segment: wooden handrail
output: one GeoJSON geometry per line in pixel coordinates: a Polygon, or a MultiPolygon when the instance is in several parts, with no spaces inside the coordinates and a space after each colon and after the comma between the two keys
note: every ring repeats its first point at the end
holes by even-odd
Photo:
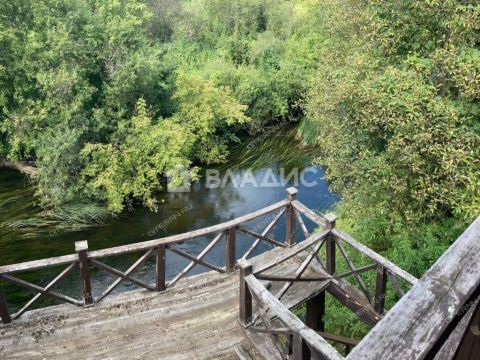
{"type": "Polygon", "coordinates": [[[413,285],[419,280],[410,274],[393,263],[369,248],[356,240],[352,237],[345,233],[337,229],[333,229],[332,233],[336,238],[341,240],[348,244],[353,248],[385,268],[400,278],[404,280],[409,284],[413,285]]]}
{"type": "MultiPolygon", "coordinates": [[[[212,226],[189,232],[158,239],[147,241],[126,245],[88,252],[88,259],[96,259],[109,256],[118,255],[155,248],[164,245],[174,244],[204,236],[228,230],[246,222],[250,221],[284,207],[289,203],[288,200],[283,200],[267,207],[226,222],[212,226]]],[[[68,264],[78,261],[78,254],[67,255],[9,265],[0,266],[0,274],[9,274],[26,271],[41,269],[54,266],[68,264]]]]}
{"type": "MultiPolygon", "coordinates": [[[[395,275],[412,285],[416,283],[418,279],[404,270],[400,268],[385,258],[359,242],[347,234],[341,231],[336,228],[332,228],[332,233],[336,238],[345,242],[361,253],[385,268],[395,275]]],[[[297,200],[291,202],[295,209],[320,226],[327,228],[329,227],[329,223],[328,219],[316,213],[297,200]]]]}
{"type": "Polygon", "coordinates": [[[159,239],[142,242],[89,252],[89,258],[99,258],[128,253],[143,250],[147,250],[162,245],[166,245],[178,243],[204,236],[220,232],[222,232],[246,222],[250,221],[284,207],[288,204],[288,200],[284,200],[254,212],[223,223],[189,232],[171,236],[159,239]]]}

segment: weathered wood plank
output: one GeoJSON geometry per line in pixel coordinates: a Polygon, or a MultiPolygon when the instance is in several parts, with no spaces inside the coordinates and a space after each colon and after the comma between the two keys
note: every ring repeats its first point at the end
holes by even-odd
{"type": "Polygon", "coordinates": [[[452,322],[459,321],[458,316],[461,309],[480,288],[480,262],[477,257],[480,252],[480,216],[440,258],[412,288],[385,316],[350,354],[347,359],[373,359],[377,360],[388,359],[421,359],[436,356],[430,351],[439,345],[438,340],[442,338],[452,322]]]}
{"type": "Polygon", "coordinates": [[[309,233],[307,228],[304,222],[300,213],[297,209],[294,208],[294,212],[296,217],[296,219],[306,239],[307,238],[309,237],[309,233]]]}
{"type": "MultiPolygon", "coordinates": [[[[474,302],[469,304],[464,305],[461,311],[465,313],[465,314],[460,322],[448,339],[442,346],[442,347],[433,360],[453,360],[463,338],[465,334],[469,329],[470,322],[474,314],[475,310],[479,304],[479,299],[474,302]]],[[[465,360],[460,358],[457,360],[465,360]]]]}
{"type": "Polygon", "coordinates": [[[318,277],[313,277],[309,276],[303,277],[303,276],[298,278],[296,275],[274,275],[258,274],[257,273],[256,278],[260,280],[270,281],[291,282],[301,282],[322,281],[326,281],[331,279],[331,277],[326,277],[322,276],[318,277]]]}
{"type": "Polygon", "coordinates": [[[19,272],[42,269],[54,266],[67,265],[78,260],[78,256],[75,254],[71,254],[73,255],[69,255],[45,259],[26,262],[15,264],[10,265],[0,266],[0,274],[11,274],[19,272]]]}
{"type": "Polygon", "coordinates": [[[319,335],[325,339],[334,342],[346,345],[353,347],[357,345],[358,345],[359,341],[354,339],[343,336],[333,334],[324,332],[318,332],[319,335]]]}

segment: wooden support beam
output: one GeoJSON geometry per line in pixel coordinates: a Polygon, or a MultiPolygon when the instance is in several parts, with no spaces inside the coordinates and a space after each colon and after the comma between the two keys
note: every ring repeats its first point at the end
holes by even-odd
{"type": "Polygon", "coordinates": [[[309,238],[299,243],[295,244],[295,246],[286,249],[274,257],[270,260],[255,267],[255,273],[261,273],[270,269],[278,265],[279,264],[288,260],[309,248],[313,246],[319,241],[321,241],[327,238],[329,233],[330,232],[326,231],[321,232],[312,234],[309,238]]]}
{"type": "Polygon", "coordinates": [[[287,211],[286,234],[286,238],[285,242],[287,246],[292,246],[295,242],[295,210],[292,204],[292,201],[295,201],[297,196],[298,191],[295,187],[291,187],[287,189],[288,199],[289,203],[287,207],[287,211]]]}
{"type": "Polygon", "coordinates": [[[391,273],[390,271],[386,270],[386,274],[392,285],[395,290],[401,299],[405,294],[405,291],[402,289],[397,280],[395,274],[391,273]]]}
{"type": "Polygon", "coordinates": [[[240,261],[238,265],[239,269],[240,288],[239,293],[239,319],[240,323],[244,326],[248,325],[252,317],[252,296],[248,285],[245,280],[246,277],[252,274],[253,271],[252,264],[246,261],[240,261]]]}
{"type": "Polygon", "coordinates": [[[166,288],[166,249],[165,245],[161,245],[156,248],[156,282],[155,287],[157,292],[164,291],[166,288]]]}
{"type": "Polygon", "coordinates": [[[81,280],[83,292],[83,297],[84,305],[87,306],[93,305],[94,299],[92,294],[90,278],[89,273],[88,246],[88,241],[79,241],[75,243],[75,251],[78,255],[78,259],[79,263],[81,280]]]}
{"type": "Polygon", "coordinates": [[[0,286],[0,317],[2,320],[3,324],[9,323],[12,321],[7,302],[3,289],[0,286]]]}
{"type": "Polygon", "coordinates": [[[295,332],[293,336],[293,359],[296,360],[303,360],[307,359],[307,355],[305,352],[305,348],[303,339],[299,333],[295,332]]]}
{"type": "Polygon", "coordinates": [[[357,316],[362,320],[369,325],[373,327],[382,319],[381,315],[376,313],[371,305],[368,302],[368,307],[365,303],[365,300],[361,298],[364,295],[352,285],[348,284],[342,286],[337,282],[333,281],[328,285],[327,291],[338,300],[341,304],[345,306],[349,309],[357,316]],[[348,285],[357,290],[358,294],[349,289],[348,285]]]}
{"type": "Polygon", "coordinates": [[[308,300],[306,308],[306,325],[313,330],[323,332],[325,328],[324,320],[325,310],[325,291],[322,291],[314,297],[308,300]]]}
{"type": "MultiPolygon", "coordinates": [[[[336,270],[336,257],[335,240],[334,236],[330,233],[327,237],[326,246],[326,269],[328,274],[333,275],[336,270]]],[[[332,214],[326,217],[326,230],[331,231],[333,230],[336,224],[336,216],[332,214]]]]}
{"type": "Polygon", "coordinates": [[[386,271],[384,267],[378,264],[377,268],[376,279],[376,283],[374,303],[374,308],[377,313],[382,314],[384,313],[385,302],[386,292],[387,276],[386,271]]]}

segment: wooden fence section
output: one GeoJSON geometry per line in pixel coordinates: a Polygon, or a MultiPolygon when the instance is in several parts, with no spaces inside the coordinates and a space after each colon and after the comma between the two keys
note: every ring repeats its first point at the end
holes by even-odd
{"type": "Polygon", "coordinates": [[[261,344],[264,349],[269,348],[267,358],[320,359],[337,359],[344,358],[326,341],[343,344],[347,353],[359,342],[355,340],[324,333],[325,293],[329,293],[369,325],[374,326],[383,318],[388,280],[399,298],[406,293],[399,280],[410,286],[416,283],[417,279],[383,257],[336,228],[336,217],[332,215],[323,217],[312,211],[296,200],[292,200],[293,212],[298,225],[304,233],[305,240],[280,252],[276,257],[254,267],[244,260],[240,264],[239,319],[249,333],[267,334],[269,340],[261,344]],[[292,286],[299,282],[315,282],[320,285],[315,288],[316,292],[310,294],[304,299],[306,304],[306,320],[304,324],[282,303],[282,299],[292,286]],[[298,268],[287,274],[276,272],[276,266],[298,255],[302,255],[304,259],[298,268]],[[370,292],[362,276],[366,271],[375,271],[375,289],[370,292]],[[301,216],[307,217],[324,230],[310,235],[301,216]],[[259,280],[284,283],[282,287],[272,295],[259,280]],[[355,252],[369,260],[370,264],[357,267],[350,256],[355,252]],[[343,260],[348,270],[341,273],[336,272],[339,262],[343,260]],[[304,276],[308,267],[314,267],[316,276],[304,276]],[[281,322],[280,326],[273,323],[274,319],[281,322]],[[352,277],[351,282],[345,280],[352,277]]]}
{"type": "Polygon", "coordinates": [[[295,241],[295,210],[292,203],[296,201],[297,190],[289,187],[287,199],[257,211],[220,224],[182,234],[167,237],[159,239],[94,251],[88,251],[88,241],[80,241],[75,244],[75,254],[28,262],[0,267],[0,279],[30,291],[35,295],[16,314],[10,314],[4,292],[0,289],[0,314],[3,322],[7,323],[18,318],[27,311],[38,301],[44,297],[50,297],[62,302],[78,306],[91,306],[103,300],[113,292],[121,283],[126,281],[151,291],[162,291],[173,286],[196,266],[200,265],[217,272],[222,273],[233,271],[238,258],[247,259],[257,248],[261,242],[271,245],[285,248],[291,246],[295,241]],[[13,275],[23,272],[43,269],[62,265],[66,266],[64,270],[47,285],[42,287],[23,280],[13,275]],[[52,290],[73,271],[78,271],[83,290],[79,300],[52,290]],[[117,278],[102,294],[96,297],[92,294],[90,271],[92,267],[103,270],[117,278]],[[166,251],[174,253],[188,260],[189,264],[170,281],[166,280],[166,251]],[[104,258],[127,254],[133,252],[143,252],[136,262],[125,271],[121,271],[105,263],[104,258]],[[183,242],[193,240],[214,235],[213,239],[196,257],[174,246],[183,242]],[[152,257],[156,258],[155,284],[149,284],[134,276],[143,264],[152,257]],[[213,265],[205,260],[205,256],[221,241],[225,241],[225,258],[223,267],[213,265]],[[245,253],[239,256],[235,253],[237,237],[237,233],[245,234],[255,240],[245,253]],[[247,228],[246,223],[270,214],[272,219],[261,233],[247,228]],[[275,240],[270,234],[283,216],[286,218],[286,232],[285,239],[275,240]]]}

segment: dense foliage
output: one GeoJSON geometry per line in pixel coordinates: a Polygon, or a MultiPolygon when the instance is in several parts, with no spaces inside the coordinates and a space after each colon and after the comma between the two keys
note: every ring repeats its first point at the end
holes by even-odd
{"type": "MultiPolygon", "coordinates": [[[[242,130],[253,132],[271,123],[302,120],[301,133],[305,142],[316,145],[321,154],[317,161],[325,167],[333,189],[344,197],[339,207],[340,226],[415,275],[420,276],[480,211],[480,6],[477,1],[451,0],[365,0],[39,0],[0,1],[0,158],[33,161],[38,170],[34,180],[41,204],[50,211],[93,202],[105,204],[111,212],[118,213],[134,200],[155,210],[155,192],[160,189],[166,176],[179,186],[187,171],[192,179],[197,176],[197,165],[224,162],[230,144],[242,130]]],[[[364,328],[345,318],[345,312],[335,311],[328,321],[334,332],[364,332],[364,328]]]]}
{"type": "Polygon", "coordinates": [[[251,131],[268,123],[283,120],[296,120],[302,111],[299,105],[307,90],[306,81],[316,64],[317,31],[312,31],[317,17],[312,11],[316,1],[227,0],[112,0],[106,1],[85,0],[0,2],[0,157],[34,161],[39,170],[36,178],[37,192],[43,206],[53,208],[80,201],[105,201],[112,213],[122,211],[127,201],[136,200],[154,209],[154,192],[160,188],[162,176],[177,177],[177,167],[188,168],[193,164],[221,162],[226,158],[228,141],[235,141],[235,133],[243,127],[251,131]]]}
{"type": "MultiPolygon", "coordinates": [[[[480,5],[476,2],[449,0],[432,1],[374,0],[364,2],[342,1],[322,2],[321,10],[326,16],[322,28],[328,40],[321,52],[322,62],[312,83],[308,101],[308,115],[302,127],[305,140],[317,144],[322,154],[317,161],[327,166],[327,175],[334,189],[341,193],[344,199],[339,207],[340,225],[365,243],[415,275],[420,276],[472,220],[480,214],[480,5]]],[[[353,330],[346,327],[346,322],[339,318],[331,323],[347,333],[353,330]]]]}

